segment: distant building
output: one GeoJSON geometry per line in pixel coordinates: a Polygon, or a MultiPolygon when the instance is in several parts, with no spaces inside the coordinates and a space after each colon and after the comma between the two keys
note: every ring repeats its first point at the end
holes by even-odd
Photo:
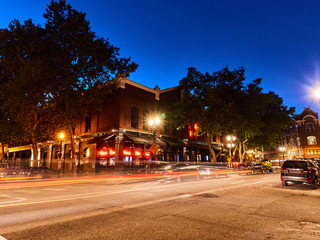
{"type": "Polygon", "coordinates": [[[320,130],[318,113],[314,112],[310,107],[306,107],[302,113],[294,116],[291,123],[288,128],[284,129],[284,137],[281,139],[279,139],[279,148],[272,151],[265,152],[263,157],[270,160],[283,159],[307,159],[320,160],[320,130]],[[284,147],[283,151],[280,151],[280,147],[284,147]]]}
{"type": "MultiPolygon", "coordinates": [[[[210,161],[208,146],[206,142],[194,137],[194,126],[178,131],[173,128],[167,115],[169,108],[184,96],[184,91],[177,87],[160,90],[158,86],[152,89],[125,78],[118,78],[117,83],[118,87],[116,93],[105,98],[101,108],[98,112],[94,107],[88,107],[87,115],[78,118],[78,125],[74,130],[76,146],[76,152],[78,156],[78,165],[83,171],[92,172],[111,167],[116,163],[120,162],[131,167],[143,164],[146,160],[169,161],[184,161],[201,162],[210,161]],[[160,118],[160,124],[154,127],[149,125],[149,118],[160,118]],[[157,148],[151,148],[154,142],[157,148]]],[[[7,165],[32,166],[43,166],[67,172],[72,171],[72,157],[70,140],[67,136],[61,141],[56,135],[52,139],[38,144],[38,159],[34,159],[31,145],[9,147],[6,156],[7,165]]],[[[211,144],[218,152],[221,148],[220,142],[216,142],[211,144]]]]}

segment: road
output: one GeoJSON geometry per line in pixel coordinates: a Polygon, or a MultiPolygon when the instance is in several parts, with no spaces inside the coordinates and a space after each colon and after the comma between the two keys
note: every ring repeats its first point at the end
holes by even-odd
{"type": "Polygon", "coordinates": [[[292,185],[284,188],[280,183],[279,174],[240,175],[235,174],[228,178],[208,179],[198,181],[192,180],[184,182],[169,181],[150,177],[97,177],[77,179],[60,179],[52,181],[19,183],[12,184],[8,183],[0,183],[0,235],[5,239],[184,239],[320,239],[320,190],[312,190],[306,185],[292,185]]]}

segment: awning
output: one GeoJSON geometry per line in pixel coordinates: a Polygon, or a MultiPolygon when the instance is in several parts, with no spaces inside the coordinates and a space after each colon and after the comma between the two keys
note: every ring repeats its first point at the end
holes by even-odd
{"type": "Polygon", "coordinates": [[[187,147],[188,145],[179,140],[180,139],[167,137],[162,136],[161,138],[160,136],[160,140],[164,142],[170,146],[173,147],[187,147]]]}
{"type": "Polygon", "coordinates": [[[87,144],[91,144],[104,142],[113,137],[114,136],[116,135],[114,134],[110,134],[112,135],[104,135],[95,137],[91,139],[87,142],[87,144]]]}
{"type": "MultiPolygon", "coordinates": [[[[152,145],[154,142],[154,136],[152,135],[140,134],[128,133],[124,133],[125,137],[126,136],[134,142],[134,143],[139,144],[145,144],[152,145]]],[[[158,138],[155,139],[155,144],[162,146],[165,146],[165,143],[158,138]]]]}

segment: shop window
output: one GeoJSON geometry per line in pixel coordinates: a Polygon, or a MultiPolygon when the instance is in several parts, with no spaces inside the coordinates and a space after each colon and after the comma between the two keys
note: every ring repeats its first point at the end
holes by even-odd
{"type": "Polygon", "coordinates": [[[314,136],[309,136],[308,138],[307,136],[308,145],[317,145],[316,137],[314,136]]]}
{"type": "Polygon", "coordinates": [[[139,123],[139,112],[137,108],[136,107],[132,107],[131,110],[131,127],[137,129],[138,129],[139,123]]]}

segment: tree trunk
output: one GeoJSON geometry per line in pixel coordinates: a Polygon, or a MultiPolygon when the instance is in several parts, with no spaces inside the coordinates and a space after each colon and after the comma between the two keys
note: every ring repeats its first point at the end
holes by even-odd
{"type": "Polygon", "coordinates": [[[211,145],[211,138],[213,137],[208,134],[207,137],[207,141],[210,153],[211,153],[212,157],[212,162],[216,162],[216,159],[217,157],[215,152],[211,145]]]}
{"type": "Polygon", "coordinates": [[[77,156],[75,150],[75,146],[74,137],[72,129],[72,127],[70,124],[68,130],[69,130],[69,134],[71,142],[71,149],[73,161],[73,175],[76,176],[77,174],[77,156]]]}
{"type": "Polygon", "coordinates": [[[33,163],[35,160],[36,164],[33,165],[38,166],[38,151],[37,146],[37,142],[33,137],[32,142],[33,158],[33,163]]]}
{"type": "Polygon", "coordinates": [[[240,140],[238,143],[238,151],[240,163],[241,161],[242,163],[245,156],[246,152],[246,148],[245,144],[248,140],[246,138],[246,140],[242,142],[240,140]]]}

